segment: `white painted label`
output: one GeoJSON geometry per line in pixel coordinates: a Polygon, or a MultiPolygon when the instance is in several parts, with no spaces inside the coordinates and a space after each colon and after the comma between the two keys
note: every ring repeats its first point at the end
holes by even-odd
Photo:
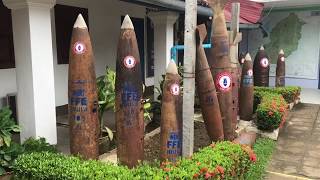
{"type": "Polygon", "coordinates": [[[285,61],[285,57],[281,57],[281,61],[285,62],[283,61],[285,61]]]}
{"type": "Polygon", "coordinates": [[[253,75],[253,71],[254,70],[250,69],[247,71],[247,75],[252,76],[253,75]]]}
{"type": "Polygon", "coordinates": [[[219,76],[218,74],[216,82],[217,84],[217,88],[221,90],[222,91],[228,91],[230,88],[232,83],[232,79],[230,74],[226,72],[225,73],[221,73],[219,76]]]}
{"type": "Polygon", "coordinates": [[[260,62],[261,66],[265,68],[268,67],[269,63],[269,60],[267,58],[263,58],[260,62]]]}
{"type": "Polygon", "coordinates": [[[180,94],[180,86],[177,84],[172,84],[170,88],[170,90],[171,94],[176,96],[180,94]]]}
{"type": "Polygon", "coordinates": [[[124,60],[124,64],[126,68],[127,67],[129,69],[133,68],[134,66],[135,68],[136,62],[136,61],[134,57],[132,56],[126,56],[124,60]]]}
{"type": "Polygon", "coordinates": [[[77,54],[83,54],[84,53],[86,49],[85,45],[81,42],[76,42],[74,45],[74,52],[77,54]]]}

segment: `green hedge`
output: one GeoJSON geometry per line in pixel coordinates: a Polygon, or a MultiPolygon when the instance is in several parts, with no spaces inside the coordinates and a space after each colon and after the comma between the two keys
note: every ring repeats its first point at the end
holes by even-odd
{"type": "Polygon", "coordinates": [[[230,142],[219,142],[203,149],[196,153],[190,158],[184,158],[175,163],[163,162],[160,166],[154,166],[143,164],[134,169],[131,170],[126,167],[103,163],[96,161],[86,161],[76,157],[67,156],[60,154],[46,152],[25,154],[18,157],[13,168],[16,179],[26,179],[30,180],[47,179],[63,180],[70,179],[84,180],[99,179],[150,179],[204,179],[208,178],[215,179],[243,179],[245,174],[248,170],[252,163],[256,162],[256,156],[251,148],[230,142]]]}
{"type": "Polygon", "coordinates": [[[270,87],[254,87],[254,89],[255,95],[259,96],[260,93],[276,93],[282,95],[284,99],[285,99],[287,103],[292,103],[299,98],[301,91],[301,87],[293,86],[289,86],[287,87],[276,87],[278,88],[270,87]]]}
{"type": "Polygon", "coordinates": [[[258,99],[259,103],[256,110],[257,117],[256,124],[259,130],[272,131],[282,126],[285,121],[286,116],[288,107],[288,105],[284,98],[283,98],[281,94],[268,92],[269,91],[261,91],[263,92],[256,93],[256,99],[258,99]]]}

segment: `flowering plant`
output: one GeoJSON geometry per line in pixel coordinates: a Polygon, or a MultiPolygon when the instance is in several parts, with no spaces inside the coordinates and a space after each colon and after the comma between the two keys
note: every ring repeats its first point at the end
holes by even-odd
{"type": "Polygon", "coordinates": [[[281,95],[274,93],[265,93],[262,97],[261,102],[258,106],[257,111],[257,125],[260,130],[272,131],[280,127],[282,127],[285,121],[287,112],[288,105],[285,100],[281,95]]]}

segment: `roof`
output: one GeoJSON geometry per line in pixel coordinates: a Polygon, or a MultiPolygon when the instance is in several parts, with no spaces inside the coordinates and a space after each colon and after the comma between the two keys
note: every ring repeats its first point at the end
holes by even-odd
{"type": "MultiPolygon", "coordinates": [[[[232,2],[239,2],[240,4],[240,23],[243,24],[255,24],[259,21],[264,7],[263,3],[251,2],[253,1],[247,0],[229,0],[229,1],[225,9],[225,14],[227,22],[230,22],[231,18],[231,6],[232,2]]],[[[158,8],[166,10],[178,11],[183,12],[185,11],[185,5],[184,0],[119,0],[122,1],[138,4],[145,6],[158,8]]],[[[198,0],[198,14],[204,16],[212,16],[212,12],[208,4],[208,0],[198,0]]]]}
{"type": "MultiPolygon", "coordinates": [[[[262,12],[264,8],[264,4],[263,3],[255,2],[248,0],[229,0],[229,1],[225,8],[225,14],[227,22],[230,22],[231,20],[231,15],[232,3],[235,2],[239,2],[240,4],[240,23],[245,24],[255,24],[260,20],[262,12]]],[[[198,0],[198,4],[205,7],[209,7],[208,0],[198,0]]],[[[186,0],[182,0],[180,1],[184,1],[186,0]]]]}

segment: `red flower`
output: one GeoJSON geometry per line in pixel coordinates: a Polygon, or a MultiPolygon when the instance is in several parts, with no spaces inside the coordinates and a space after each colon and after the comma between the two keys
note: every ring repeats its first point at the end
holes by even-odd
{"type": "Polygon", "coordinates": [[[205,175],[205,179],[208,179],[212,177],[212,174],[207,172],[205,175]]]}
{"type": "Polygon", "coordinates": [[[170,170],[170,168],[165,168],[163,169],[165,172],[169,172],[170,170]]]}
{"type": "Polygon", "coordinates": [[[250,156],[250,160],[253,162],[256,162],[257,158],[255,153],[250,153],[249,158],[250,156]]]}
{"type": "Polygon", "coordinates": [[[220,174],[224,174],[224,168],[220,166],[217,166],[216,168],[220,174]]]}
{"type": "Polygon", "coordinates": [[[198,175],[197,173],[193,175],[193,179],[197,179],[199,177],[199,173],[198,175]]]}
{"type": "Polygon", "coordinates": [[[213,144],[210,145],[210,147],[214,148],[215,146],[214,142],[213,144]]]}
{"type": "Polygon", "coordinates": [[[202,169],[201,167],[200,173],[203,173],[208,171],[208,168],[204,167],[202,169]]]}
{"type": "Polygon", "coordinates": [[[271,112],[270,110],[268,113],[269,116],[272,116],[273,114],[272,110],[271,112]]]}

